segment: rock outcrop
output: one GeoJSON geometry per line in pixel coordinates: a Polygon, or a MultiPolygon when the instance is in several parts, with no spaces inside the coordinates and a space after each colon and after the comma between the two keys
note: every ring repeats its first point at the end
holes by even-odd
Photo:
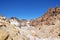
{"type": "Polygon", "coordinates": [[[33,26],[41,25],[45,25],[54,24],[50,22],[53,22],[51,21],[58,19],[56,20],[60,19],[58,16],[60,15],[60,8],[58,7],[54,8],[49,8],[46,13],[42,16],[33,20],[30,20],[30,25],[33,26]]]}
{"type": "Polygon", "coordinates": [[[48,39],[52,40],[50,39],[55,40],[59,39],[60,40],[60,8],[58,7],[55,8],[52,8],[48,9],[48,11],[42,16],[33,20],[28,20],[30,21],[23,19],[24,20],[20,20],[15,17],[13,17],[9,19],[3,16],[0,16],[0,40],[42,40],[46,38],[48,38],[45,40],[50,40],[48,39]]]}

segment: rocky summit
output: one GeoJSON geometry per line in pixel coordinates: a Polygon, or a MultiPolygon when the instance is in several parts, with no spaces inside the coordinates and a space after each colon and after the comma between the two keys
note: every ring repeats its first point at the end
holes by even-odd
{"type": "Polygon", "coordinates": [[[19,19],[15,17],[7,18],[3,16],[0,16],[0,40],[44,40],[42,39],[51,40],[60,40],[60,7],[55,7],[57,8],[49,8],[46,13],[42,16],[35,19],[29,20],[24,19],[20,20],[19,19]]]}

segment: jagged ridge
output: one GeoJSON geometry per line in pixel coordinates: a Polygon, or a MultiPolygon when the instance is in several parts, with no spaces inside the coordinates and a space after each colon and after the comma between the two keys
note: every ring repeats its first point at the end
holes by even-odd
{"type": "Polygon", "coordinates": [[[58,38],[60,39],[60,8],[58,7],[54,8],[47,9],[49,10],[41,17],[37,18],[34,20],[30,20],[28,21],[24,19],[22,20],[20,20],[15,17],[13,17],[9,19],[4,17],[5,16],[0,16],[0,40],[43,40],[43,38],[51,38],[49,39],[55,38],[53,39],[58,38]]]}

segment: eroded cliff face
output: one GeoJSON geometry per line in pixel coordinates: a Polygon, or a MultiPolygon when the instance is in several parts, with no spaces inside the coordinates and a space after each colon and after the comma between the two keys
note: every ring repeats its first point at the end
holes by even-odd
{"type": "Polygon", "coordinates": [[[50,8],[50,9],[48,9],[48,11],[42,16],[33,20],[30,20],[30,25],[36,27],[38,30],[41,30],[39,31],[40,33],[39,34],[41,33],[41,35],[39,35],[45,37],[51,36],[53,38],[53,37],[60,37],[59,35],[60,34],[60,31],[59,31],[60,30],[60,25],[59,24],[60,24],[60,8],[59,7],[56,7],[56,8],[50,8]],[[43,31],[41,32],[41,31],[43,31]],[[53,35],[53,34],[55,34],[53,35]],[[52,32],[51,32],[52,31],[52,32]],[[46,33],[46,34],[45,33],[46,33]],[[51,33],[51,34],[50,34],[51,33]],[[44,35],[44,36],[43,35],[44,35]]]}
{"type": "Polygon", "coordinates": [[[60,19],[59,17],[60,13],[60,8],[58,7],[54,8],[49,8],[46,13],[42,16],[33,20],[30,20],[30,24],[31,26],[44,25],[49,25],[54,24],[52,21],[60,19]]]}
{"type": "Polygon", "coordinates": [[[9,19],[3,16],[0,16],[0,40],[43,40],[45,38],[49,38],[50,40],[53,39],[54,40],[55,38],[60,39],[60,8],[58,7],[54,8],[52,8],[48,9],[48,10],[44,15],[40,17],[35,19],[36,20],[28,20],[30,21],[23,19],[25,20],[20,20],[14,17],[13,17],[9,19]]]}

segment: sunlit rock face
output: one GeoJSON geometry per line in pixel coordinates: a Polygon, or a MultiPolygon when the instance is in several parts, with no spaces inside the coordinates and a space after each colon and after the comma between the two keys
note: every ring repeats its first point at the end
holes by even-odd
{"type": "Polygon", "coordinates": [[[13,23],[14,23],[17,21],[15,20],[13,21],[15,22],[11,21],[13,19],[6,19],[5,21],[3,17],[0,17],[1,18],[0,21],[1,19],[0,24],[0,40],[29,40],[29,38],[25,35],[29,33],[24,33],[27,32],[27,30],[20,29],[19,27],[16,26],[19,24],[17,23],[16,23],[17,25],[15,25],[13,23]],[[14,22],[11,24],[11,23],[9,22],[14,22]],[[24,31],[25,31],[26,32],[24,32],[24,31]]]}
{"type": "Polygon", "coordinates": [[[53,20],[58,19],[58,15],[60,15],[60,8],[58,7],[54,8],[49,8],[46,13],[42,16],[33,20],[30,20],[30,25],[33,26],[43,25],[47,25],[51,24],[53,20]]]}
{"type": "Polygon", "coordinates": [[[2,16],[0,16],[0,19],[6,19],[6,17],[2,16]]]}
{"type": "Polygon", "coordinates": [[[41,35],[39,37],[43,37],[44,39],[45,37],[52,37],[52,38],[56,38],[57,37],[57,38],[60,38],[60,36],[58,36],[60,34],[60,31],[59,30],[60,30],[60,25],[59,24],[60,24],[60,8],[59,7],[56,7],[56,8],[49,8],[46,13],[42,16],[33,20],[30,20],[30,25],[36,27],[36,29],[41,31],[37,31],[38,35],[41,35]],[[55,34],[53,35],[53,34],[55,34]],[[39,33],[40,32],[40,33],[39,33]]]}
{"type": "Polygon", "coordinates": [[[12,24],[19,27],[21,26],[20,22],[17,18],[13,17],[11,17],[10,22],[12,24]]]}
{"type": "Polygon", "coordinates": [[[26,19],[20,20],[15,17],[9,18],[3,17],[5,16],[0,16],[0,40],[60,40],[60,8],[56,7],[58,8],[54,8],[48,9],[48,11],[41,17],[37,18],[33,20],[24,20],[26,19]]]}

